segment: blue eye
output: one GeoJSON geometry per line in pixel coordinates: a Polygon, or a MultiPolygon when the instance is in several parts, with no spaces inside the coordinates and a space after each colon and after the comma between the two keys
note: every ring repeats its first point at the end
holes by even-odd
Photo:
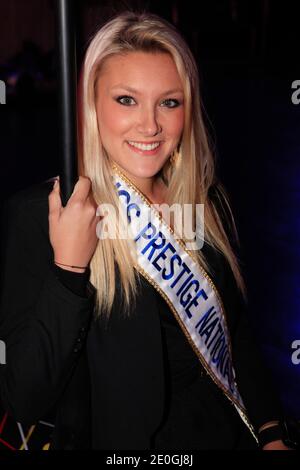
{"type": "Polygon", "coordinates": [[[178,100],[174,99],[167,99],[162,102],[163,103],[167,103],[167,107],[172,108],[178,107],[181,103],[178,100]],[[173,101],[173,105],[169,105],[169,103],[172,103],[173,101]]]}
{"type": "Polygon", "coordinates": [[[134,101],[134,99],[132,97],[128,96],[124,95],[126,96],[120,96],[117,98],[116,99],[117,102],[123,105],[127,106],[131,106],[130,100],[134,101]]]}
{"type": "MultiPolygon", "coordinates": [[[[135,102],[134,98],[130,97],[132,96],[124,95],[123,95],[116,98],[115,99],[118,103],[123,105],[124,106],[132,106],[135,102]]],[[[175,108],[181,105],[181,103],[176,99],[167,99],[163,101],[162,101],[161,105],[164,107],[171,108],[169,109],[175,108]]]]}

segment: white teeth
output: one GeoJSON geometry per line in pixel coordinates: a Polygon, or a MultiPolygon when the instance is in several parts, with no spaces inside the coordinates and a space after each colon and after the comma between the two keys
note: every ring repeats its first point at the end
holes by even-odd
{"type": "Polygon", "coordinates": [[[129,144],[139,149],[144,150],[152,150],[156,148],[160,145],[160,142],[158,142],[151,144],[143,144],[132,141],[128,141],[129,144]]]}

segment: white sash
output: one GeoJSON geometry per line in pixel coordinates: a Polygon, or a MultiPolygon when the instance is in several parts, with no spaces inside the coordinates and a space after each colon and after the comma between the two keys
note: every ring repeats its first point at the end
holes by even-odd
{"type": "Polygon", "coordinates": [[[124,209],[130,224],[130,230],[135,241],[138,263],[135,267],[138,272],[145,277],[162,296],[168,304],[193,349],[197,355],[202,365],[216,384],[220,387],[226,396],[235,406],[239,414],[257,441],[253,427],[247,417],[246,410],[236,384],[232,358],[230,338],[226,322],[223,305],[215,286],[206,272],[192,256],[181,240],[175,238],[172,231],[156,210],[145,197],[119,169],[114,166],[114,172],[113,177],[121,205],[124,209]]]}

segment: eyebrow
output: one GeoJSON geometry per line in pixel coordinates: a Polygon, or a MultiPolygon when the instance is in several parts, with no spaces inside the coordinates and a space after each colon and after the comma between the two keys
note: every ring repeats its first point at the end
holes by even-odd
{"type": "MultiPolygon", "coordinates": [[[[133,88],[128,86],[124,86],[120,84],[118,84],[111,88],[112,90],[117,88],[119,89],[123,89],[129,92],[137,94],[141,94],[141,92],[133,88]]],[[[183,89],[179,88],[174,88],[160,94],[163,95],[169,95],[173,93],[179,92],[183,93],[183,89]]]]}

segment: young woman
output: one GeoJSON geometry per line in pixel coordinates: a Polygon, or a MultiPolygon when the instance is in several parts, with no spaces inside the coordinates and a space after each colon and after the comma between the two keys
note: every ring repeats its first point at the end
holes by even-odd
{"type": "Polygon", "coordinates": [[[287,449],[281,439],[279,423],[281,410],[251,334],[245,311],[243,278],[232,245],[234,225],[225,195],[215,176],[214,163],[202,117],[197,68],[188,46],[173,26],[155,15],[126,12],[112,19],[96,33],[87,50],[82,70],[79,91],[80,140],[79,179],[66,206],[61,206],[59,178],[24,190],[9,200],[6,214],[9,218],[1,317],[1,336],[7,344],[7,363],[1,370],[1,395],[7,409],[20,422],[34,423],[50,410],[55,409],[55,426],[51,449],[256,449],[287,449]],[[184,230],[178,237],[178,219],[167,218],[163,208],[174,205],[191,208],[191,218],[180,217],[184,227],[191,222],[198,243],[190,244],[184,230]],[[200,236],[197,207],[204,207],[204,238],[200,236]],[[125,237],[120,236],[124,227],[129,229],[125,237]]]}

